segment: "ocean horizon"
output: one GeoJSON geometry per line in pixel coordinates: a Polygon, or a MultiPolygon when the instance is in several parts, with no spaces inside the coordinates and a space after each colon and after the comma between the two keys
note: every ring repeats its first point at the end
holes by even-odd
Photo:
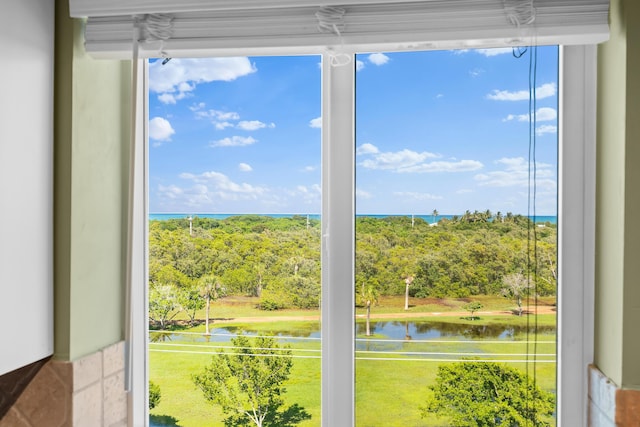
{"type": "MultiPolygon", "coordinates": [[[[189,217],[207,218],[220,220],[235,216],[241,216],[252,215],[269,217],[274,218],[291,218],[295,216],[309,217],[309,219],[320,220],[321,214],[293,213],[288,214],[276,213],[225,213],[227,214],[218,213],[149,213],[149,220],[185,219],[189,217]]],[[[462,214],[444,214],[436,216],[429,214],[356,214],[356,217],[370,217],[377,218],[396,217],[419,218],[429,223],[437,222],[443,219],[451,219],[456,216],[461,218],[462,214]]],[[[537,215],[534,220],[534,216],[529,216],[536,223],[544,223],[548,222],[552,224],[557,224],[557,216],[545,215],[537,215]]]]}

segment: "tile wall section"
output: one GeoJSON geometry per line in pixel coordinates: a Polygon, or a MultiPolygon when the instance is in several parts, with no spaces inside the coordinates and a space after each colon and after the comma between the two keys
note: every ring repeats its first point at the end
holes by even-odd
{"type": "Polygon", "coordinates": [[[120,342],[97,352],[72,362],[50,360],[43,366],[13,405],[0,421],[0,427],[79,427],[84,426],[127,427],[127,398],[125,390],[124,342],[120,342]]]}

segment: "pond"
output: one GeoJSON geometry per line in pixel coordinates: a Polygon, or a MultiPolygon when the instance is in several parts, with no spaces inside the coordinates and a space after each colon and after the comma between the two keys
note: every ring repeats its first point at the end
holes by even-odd
{"type": "MultiPolygon", "coordinates": [[[[521,340],[525,338],[527,330],[526,326],[503,325],[464,324],[433,321],[429,320],[408,320],[404,321],[371,321],[371,332],[376,339],[401,340],[432,340],[436,339],[463,340],[491,339],[500,340],[521,340]]],[[[241,327],[231,326],[211,329],[211,335],[207,336],[201,333],[183,332],[150,332],[150,342],[169,342],[173,341],[188,342],[228,342],[238,334],[254,336],[266,333],[260,332],[250,326],[246,325],[241,327]]],[[[294,342],[302,340],[319,340],[321,336],[321,331],[315,328],[293,329],[274,328],[268,335],[282,338],[282,342],[294,342]]],[[[355,332],[358,338],[365,339],[365,322],[358,320],[355,325],[355,332]]],[[[538,334],[554,334],[556,329],[554,326],[538,326],[538,334]]],[[[528,333],[533,334],[532,326],[528,333]]]]}
{"type": "MultiPolygon", "coordinates": [[[[441,363],[465,360],[478,360],[508,362],[512,365],[524,363],[530,350],[527,340],[527,332],[533,333],[533,329],[507,324],[455,323],[427,320],[375,321],[371,322],[372,337],[365,337],[365,319],[358,319],[355,324],[356,340],[355,344],[357,369],[362,381],[369,381],[375,386],[377,379],[369,372],[379,372],[380,366],[401,367],[401,372],[405,372],[407,368],[418,377],[426,372],[430,372],[441,363]]],[[[206,336],[201,332],[150,332],[150,352],[158,351],[166,357],[183,357],[190,352],[200,354],[215,353],[222,350],[231,339],[239,334],[254,336],[266,335],[277,337],[280,344],[289,344],[295,357],[304,357],[295,363],[306,363],[310,371],[320,366],[320,343],[321,335],[317,321],[283,322],[247,324],[212,328],[211,335],[206,336]]],[[[537,362],[542,368],[540,379],[549,377],[549,388],[555,389],[555,350],[556,328],[552,326],[538,326],[537,362]]],[[[150,427],[183,426],[177,419],[166,415],[151,415],[150,427]]],[[[192,386],[190,376],[185,380],[192,386]]],[[[386,390],[386,386],[381,386],[380,390],[386,390]]],[[[380,381],[391,381],[387,378],[380,381]]]]}

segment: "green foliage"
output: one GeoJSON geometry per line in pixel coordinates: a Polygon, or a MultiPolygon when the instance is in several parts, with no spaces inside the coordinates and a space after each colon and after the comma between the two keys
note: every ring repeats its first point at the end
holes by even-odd
{"type": "Polygon", "coordinates": [[[549,419],[555,408],[553,395],[540,389],[521,371],[503,364],[487,362],[463,362],[439,366],[435,383],[428,388],[434,393],[427,398],[426,406],[421,407],[423,418],[430,413],[449,418],[452,425],[459,427],[479,427],[502,426],[508,427],[523,426],[532,426],[539,427],[551,425],[549,419]]]}
{"type": "Polygon", "coordinates": [[[193,324],[195,320],[196,312],[204,308],[205,306],[205,300],[202,296],[200,290],[197,286],[193,285],[188,287],[180,288],[177,293],[177,299],[178,303],[188,316],[191,324],[193,324]]]}
{"type": "Polygon", "coordinates": [[[462,306],[464,310],[469,311],[471,315],[472,319],[473,317],[475,312],[479,311],[480,310],[484,307],[483,304],[477,301],[472,301],[462,306]]]}
{"type": "Polygon", "coordinates": [[[166,327],[168,322],[176,316],[181,310],[181,308],[177,300],[176,294],[170,285],[158,285],[150,287],[149,292],[149,318],[157,324],[162,330],[166,327]]]}
{"type": "Polygon", "coordinates": [[[232,426],[254,425],[258,427],[292,425],[296,419],[302,420],[309,417],[303,409],[296,405],[280,412],[283,401],[282,396],[286,391],[282,384],[288,379],[293,363],[290,349],[279,346],[273,338],[257,337],[253,345],[245,335],[232,339],[233,347],[233,354],[223,353],[213,356],[211,363],[199,374],[194,375],[193,380],[203,393],[207,401],[219,406],[228,417],[225,421],[225,425],[232,426]]]}
{"type": "Polygon", "coordinates": [[[160,403],[161,397],[161,391],[159,385],[155,384],[153,381],[149,381],[149,409],[154,409],[160,403]]]}
{"type": "MultiPolygon", "coordinates": [[[[150,288],[168,287],[178,304],[168,316],[181,307],[190,317],[201,303],[188,289],[199,286],[199,280],[205,276],[215,276],[220,290],[231,296],[255,296],[260,298],[259,307],[265,310],[319,307],[321,282],[320,255],[320,221],[304,217],[274,218],[255,215],[242,215],[221,220],[193,217],[193,237],[189,233],[189,222],[185,219],[150,221],[149,238],[149,270],[150,288]]],[[[467,298],[477,295],[503,295],[505,277],[527,271],[527,254],[532,255],[533,248],[527,244],[531,223],[526,217],[510,214],[469,211],[454,220],[440,219],[435,227],[422,219],[398,216],[381,218],[361,217],[356,218],[355,295],[359,294],[362,282],[375,281],[379,296],[405,295],[405,278],[414,277],[408,292],[412,297],[467,298]]],[[[536,293],[541,296],[556,294],[556,227],[550,223],[543,228],[536,228],[537,250],[538,256],[536,293]]],[[[163,319],[156,312],[155,319],[163,319]]]]}

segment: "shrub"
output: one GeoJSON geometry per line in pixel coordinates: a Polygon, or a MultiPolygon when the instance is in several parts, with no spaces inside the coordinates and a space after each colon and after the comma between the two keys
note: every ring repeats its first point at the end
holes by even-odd
{"type": "Polygon", "coordinates": [[[153,409],[160,403],[161,397],[161,391],[159,386],[153,382],[149,380],[149,409],[153,409]]]}

